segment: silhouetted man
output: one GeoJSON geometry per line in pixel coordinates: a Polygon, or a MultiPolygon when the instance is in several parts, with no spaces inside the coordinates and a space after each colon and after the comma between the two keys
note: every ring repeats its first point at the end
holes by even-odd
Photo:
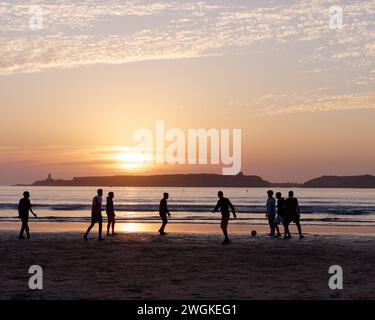
{"type": "Polygon", "coordinates": [[[107,226],[107,236],[111,235],[110,234],[109,232],[111,226],[112,232],[112,236],[113,236],[117,235],[114,230],[115,226],[115,217],[116,217],[115,213],[114,206],[113,202],[114,194],[113,192],[109,192],[108,195],[106,202],[106,211],[108,223],[107,226]]]}
{"type": "Polygon", "coordinates": [[[285,201],[286,210],[287,216],[287,222],[288,226],[292,221],[296,224],[298,231],[300,239],[304,237],[302,233],[302,231],[300,223],[300,210],[298,202],[298,199],[294,197],[294,193],[293,191],[289,191],[289,196],[285,201]]]}
{"type": "Polygon", "coordinates": [[[233,214],[233,217],[236,218],[236,215],[235,210],[232,204],[228,198],[225,198],[222,191],[219,191],[218,194],[219,199],[213,211],[214,213],[218,211],[219,207],[221,210],[222,217],[221,222],[221,228],[225,237],[223,244],[228,244],[230,241],[228,235],[227,229],[230,217],[229,208],[230,207],[233,214]]]}
{"type": "Polygon", "coordinates": [[[283,224],[284,228],[284,239],[290,239],[291,237],[288,226],[286,214],[285,200],[280,192],[278,192],[276,193],[277,205],[277,216],[275,220],[276,224],[283,224]]]}
{"type": "Polygon", "coordinates": [[[23,192],[23,197],[19,202],[18,208],[19,218],[20,218],[22,223],[20,232],[19,237],[19,239],[26,239],[23,235],[25,230],[27,235],[27,239],[30,239],[30,233],[28,223],[29,215],[29,211],[35,216],[33,217],[37,217],[37,215],[33,212],[31,203],[29,199],[30,195],[28,191],[23,192]]]}
{"type": "Polygon", "coordinates": [[[97,222],[99,225],[99,227],[98,240],[102,241],[103,240],[102,235],[102,202],[103,190],[98,188],[97,192],[97,196],[94,197],[92,202],[91,223],[86,232],[84,236],[84,238],[87,242],[88,238],[87,238],[90,231],[94,226],[97,222]]]}
{"type": "Polygon", "coordinates": [[[170,216],[172,216],[171,215],[168,209],[167,199],[169,198],[169,194],[164,192],[163,197],[160,202],[159,210],[159,214],[162,221],[162,224],[160,229],[159,230],[160,235],[166,235],[166,233],[164,231],[165,228],[168,223],[167,215],[170,216]]]}
{"type": "Polygon", "coordinates": [[[276,215],[276,201],[274,197],[273,196],[274,192],[272,190],[268,190],[267,192],[268,198],[266,204],[266,210],[267,208],[266,217],[268,218],[268,222],[270,227],[270,236],[280,237],[281,235],[277,223],[275,223],[276,215]],[[275,234],[275,228],[277,232],[276,236],[275,234]]]}

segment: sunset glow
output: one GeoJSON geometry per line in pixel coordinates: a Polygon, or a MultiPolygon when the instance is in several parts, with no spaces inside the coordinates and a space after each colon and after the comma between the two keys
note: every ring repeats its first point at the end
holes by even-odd
{"type": "Polygon", "coordinates": [[[121,153],[114,155],[115,166],[116,166],[123,169],[129,170],[145,168],[149,160],[145,154],[140,152],[123,152],[125,153],[121,153]]]}
{"type": "MultiPolygon", "coordinates": [[[[136,223],[121,223],[117,225],[119,226],[118,227],[119,231],[124,232],[130,232],[134,233],[135,232],[139,232],[144,231],[145,228],[142,227],[142,224],[136,223]]],[[[146,226],[147,225],[143,226],[146,227],[146,226]]]]}
{"type": "Polygon", "coordinates": [[[331,27],[329,17],[330,1],[267,1],[162,1],[156,4],[149,0],[116,2],[94,0],[91,5],[70,0],[37,2],[44,13],[43,26],[30,30],[28,23],[30,16],[24,1],[4,2],[0,10],[4,19],[0,33],[4,45],[0,47],[0,105],[7,115],[0,119],[0,184],[30,183],[51,173],[55,178],[68,179],[77,176],[132,174],[190,173],[194,172],[221,173],[222,168],[214,165],[154,165],[137,149],[132,135],[139,129],[154,130],[156,121],[165,121],[165,129],[178,128],[185,133],[191,128],[242,129],[242,155],[241,170],[246,174],[255,174],[274,182],[302,182],[321,175],[342,175],[375,174],[374,168],[375,56],[373,17],[374,2],[370,0],[334,2],[342,8],[344,25],[338,30],[331,27]]]}

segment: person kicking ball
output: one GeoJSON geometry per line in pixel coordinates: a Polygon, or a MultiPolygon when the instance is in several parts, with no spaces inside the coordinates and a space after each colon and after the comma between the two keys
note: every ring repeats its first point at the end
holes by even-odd
{"type": "Polygon", "coordinates": [[[213,213],[217,212],[220,207],[222,216],[221,223],[221,228],[223,232],[225,238],[222,244],[228,244],[230,241],[227,230],[228,225],[230,217],[229,208],[230,207],[232,211],[234,219],[235,218],[237,218],[234,207],[233,206],[229,199],[224,197],[223,191],[219,191],[218,194],[219,199],[213,211],[213,213]]]}

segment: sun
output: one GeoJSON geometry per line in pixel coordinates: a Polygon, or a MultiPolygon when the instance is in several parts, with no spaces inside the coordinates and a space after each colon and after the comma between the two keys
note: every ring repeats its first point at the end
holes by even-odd
{"type": "Polygon", "coordinates": [[[114,155],[114,158],[118,167],[129,170],[141,169],[146,167],[148,162],[149,162],[149,159],[144,153],[135,151],[125,151],[127,152],[122,152],[114,155]]]}

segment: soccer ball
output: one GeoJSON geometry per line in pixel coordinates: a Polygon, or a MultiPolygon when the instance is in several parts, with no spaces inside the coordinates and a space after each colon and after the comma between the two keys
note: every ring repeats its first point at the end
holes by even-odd
{"type": "Polygon", "coordinates": [[[251,234],[254,238],[257,234],[256,230],[252,230],[251,233],[251,234]]]}

